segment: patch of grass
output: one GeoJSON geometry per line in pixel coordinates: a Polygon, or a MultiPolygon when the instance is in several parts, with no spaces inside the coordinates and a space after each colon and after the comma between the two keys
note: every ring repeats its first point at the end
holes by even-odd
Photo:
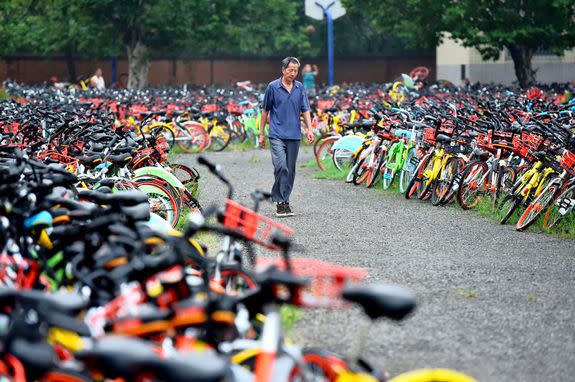
{"type": "Polygon", "coordinates": [[[301,168],[315,168],[317,167],[317,163],[315,158],[313,158],[304,163],[302,163],[298,166],[301,168]]]}
{"type": "Polygon", "coordinates": [[[0,87],[0,100],[6,100],[10,98],[4,87],[0,87]]]}
{"type": "Polygon", "coordinates": [[[242,152],[255,150],[257,149],[255,146],[254,142],[250,141],[243,141],[245,142],[235,143],[233,142],[228,145],[224,151],[238,151],[242,152]]]}
{"type": "Polygon", "coordinates": [[[291,331],[296,323],[302,318],[302,310],[294,306],[288,305],[283,305],[280,310],[280,312],[284,329],[287,332],[291,331]]]}
{"type": "Polygon", "coordinates": [[[527,298],[529,302],[535,302],[539,299],[538,298],[536,295],[532,294],[528,294],[527,298]]]}
{"type": "MultiPolygon", "coordinates": [[[[318,169],[311,174],[312,178],[317,179],[343,180],[347,177],[347,171],[340,171],[336,168],[331,159],[326,159],[324,162],[325,170],[318,169]]],[[[315,158],[314,161],[315,164],[315,158]]]]}
{"type": "MultiPolygon", "coordinates": [[[[529,227],[530,231],[546,233],[557,237],[569,239],[575,238],[575,214],[571,213],[556,226],[549,230],[543,229],[543,215],[540,216],[536,222],[529,227]]],[[[506,212],[493,207],[490,197],[480,197],[478,203],[472,210],[476,212],[481,216],[500,222],[506,212]]],[[[310,174],[312,178],[316,179],[345,180],[347,172],[341,172],[337,170],[330,159],[326,159],[325,163],[326,171],[322,171],[318,169],[310,174]]],[[[510,218],[507,225],[515,225],[524,209],[518,209],[510,218]]],[[[397,173],[396,175],[393,184],[386,192],[390,192],[399,193],[399,179],[397,173]]],[[[314,168],[318,166],[314,158],[301,165],[302,168],[314,168]]],[[[381,176],[373,187],[382,193],[381,180],[381,176]]],[[[457,202],[452,202],[449,206],[459,208],[457,202]]]]}
{"type": "Polygon", "coordinates": [[[477,297],[477,291],[473,290],[474,289],[462,288],[458,288],[457,291],[458,295],[468,298],[473,298],[477,297]]]}

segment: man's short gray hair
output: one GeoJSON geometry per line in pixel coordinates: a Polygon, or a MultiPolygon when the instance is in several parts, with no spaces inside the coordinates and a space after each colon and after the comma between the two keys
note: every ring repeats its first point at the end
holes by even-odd
{"type": "Polygon", "coordinates": [[[291,63],[298,64],[296,65],[300,66],[300,64],[299,60],[295,57],[287,57],[282,60],[282,69],[286,69],[289,65],[291,63]]]}

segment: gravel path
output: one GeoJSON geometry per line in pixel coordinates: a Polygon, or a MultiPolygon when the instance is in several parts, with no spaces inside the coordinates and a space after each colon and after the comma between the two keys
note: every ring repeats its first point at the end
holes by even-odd
{"type": "MultiPolygon", "coordinates": [[[[306,247],[306,253],[296,255],[313,257],[341,264],[368,268],[370,282],[389,282],[409,287],[418,294],[419,304],[415,315],[399,325],[387,322],[370,324],[369,338],[364,354],[374,365],[385,367],[392,375],[415,368],[446,367],[463,371],[482,381],[575,381],[575,242],[529,232],[516,232],[512,226],[503,226],[470,212],[449,208],[438,208],[416,201],[407,201],[400,195],[355,187],[340,181],[315,180],[308,175],[316,169],[299,167],[291,203],[297,215],[282,221],[296,230],[296,241],[306,247]]],[[[291,334],[303,345],[318,345],[349,355],[355,345],[359,326],[368,326],[368,321],[357,308],[343,311],[308,311],[291,334]]],[[[274,180],[269,151],[261,151],[210,153],[206,156],[220,164],[236,188],[238,199],[248,202],[250,192],[256,188],[269,189],[274,180]]],[[[202,169],[203,181],[200,199],[203,205],[221,201],[224,195],[224,187],[202,169]]],[[[311,147],[300,150],[300,164],[312,158],[311,147]]],[[[198,167],[193,156],[182,156],[180,160],[198,167]]],[[[262,208],[262,213],[272,216],[275,207],[267,205],[262,208]]]]}

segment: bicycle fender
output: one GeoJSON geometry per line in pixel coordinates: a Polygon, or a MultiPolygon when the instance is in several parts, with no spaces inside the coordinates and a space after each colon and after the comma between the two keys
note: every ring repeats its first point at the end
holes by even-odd
{"type": "Polygon", "coordinates": [[[356,136],[352,135],[350,136],[345,136],[336,141],[332,146],[332,150],[339,149],[343,149],[348,151],[355,152],[363,144],[364,140],[363,138],[356,136]]]}

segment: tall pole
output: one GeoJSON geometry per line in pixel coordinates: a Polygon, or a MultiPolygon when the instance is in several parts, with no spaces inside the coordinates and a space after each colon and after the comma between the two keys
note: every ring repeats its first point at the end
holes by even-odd
{"type": "Polygon", "coordinates": [[[328,60],[328,82],[330,86],[333,85],[334,79],[334,73],[333,40],[333,20],[329,7],[324,11],[326,16],[327,22],[327,36],[328,42],[327,40],[328,60]]]}
{"type": "Polygon", "coordinates": [[[317,2],[315,4],[321,8],[326,18],[327,22],[327,39],[328,61],[328,82],[330,86],[333,85],[334,64],[333,51],[333,20],[330,8],[335,4],[335,0],[325,7],[321,4],[317,2]]]}

